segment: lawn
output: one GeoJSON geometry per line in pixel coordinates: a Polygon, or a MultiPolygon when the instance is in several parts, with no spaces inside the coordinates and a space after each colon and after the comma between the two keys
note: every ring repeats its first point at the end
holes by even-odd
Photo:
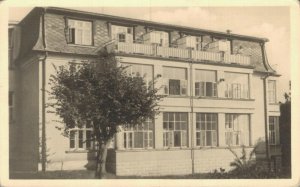
{"type": "MultiPolygon", "coordinates": [[[[235,174],[232,174],[216,172],[214,173],[206,173],[190,175],[179,175],[157,176],[116,176],[115,174],[109,173],[105,174],[105,179],[241,179],[246,178],[250,179],[261,178],[290,178],[289,174],[284,172],[278,173],[275,175],[263,174],[259,176],[235,174]]],[[[45,173],[41,172],[35,173],[25,173],[11,174],[10,177],[12,179],[95,179],[93,170],[75,170],[73,171],[46,171],[45,173]]]]}

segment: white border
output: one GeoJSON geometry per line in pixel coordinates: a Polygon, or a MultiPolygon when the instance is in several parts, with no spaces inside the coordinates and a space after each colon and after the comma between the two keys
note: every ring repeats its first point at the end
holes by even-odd
{"type": "Polygon", "coordinates": [[[8,8],[14,6],[14,7],[49,6],[63,6],[67,7],[86,6],[88,1],[80,0],[75,1],[65,0],[50,0],[46,1],[42,0],[31,0],[26,2],[19,0],[8,0],[0,2],[0,39],[1,43],[0,48],[0,101],[1,105],[0,110],[1,125],[0,132],[0,178],[0,186],[66,186],[70,185],[75,186],[128,186],[213,186],[300,186],[299,161],[300,156],[299,147],[299,135],[300,127],[298,117],[299,116],[297,108],[299,101],[299,88],[297,80],[299,80],[299,47],[300,41],[299,36],[299,3],[295,0],[254,0],[250,1],[236,0],[211,1],[207,0],[200,1],[178,0],[167,0],[163,1],[155,0],[144,0],[146,1],[136,0],[127,1],[119,0],[112,0],[108,1],[90,0],[88,3],[89,6],[120,6],[127,7],[168,6],[223,6],[286,6],[290,7],[291,12],[291,57],[292,97],[292,159],[292,179],[279,179],[271,180],[255,179],[247,180],[243,179],[227,180],[220,179],[216,180],[207,179],[195,180],[172,180],[162,179],[158,180],[142,179],[138,180],[134,179],[123,180],[119,179],[113,180],[9,180],[8,175],[8,109],[7,105],[8,89],[8,67],[7,48],[8,44],[7,39],[8,8]]]}

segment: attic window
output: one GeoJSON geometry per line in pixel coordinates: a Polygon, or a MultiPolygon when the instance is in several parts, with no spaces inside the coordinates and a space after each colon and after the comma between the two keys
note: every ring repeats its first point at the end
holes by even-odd
{"type": "Polygon", "coordinates": [[[117,41],[120,42],[133,43],[133,28],[131,27],[122,26],[118,25],[111,25],[111,37],[112,39],[117,41]]]}
{"type": "Polygon", "coordinates": [[[67,41],[69,44],[88,45],[92,45],[92,22],[88,21],[84,21],[71,19],[68,19],[67,22],[68,22],[67,33],[67,41]]]}

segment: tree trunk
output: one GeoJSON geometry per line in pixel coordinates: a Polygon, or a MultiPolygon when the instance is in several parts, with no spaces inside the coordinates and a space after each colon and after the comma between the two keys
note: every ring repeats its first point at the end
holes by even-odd
{"type": "Polygon", "coordinates": [[[100,147],[101,148],[97,151],[96,166],[96,172],[95,174],[96,178],[105,178],[106,176],[106,163],[107,153],[107,149],[111,141],[111,139],[110,138],[107,142],[103,142],[100,147]]]}

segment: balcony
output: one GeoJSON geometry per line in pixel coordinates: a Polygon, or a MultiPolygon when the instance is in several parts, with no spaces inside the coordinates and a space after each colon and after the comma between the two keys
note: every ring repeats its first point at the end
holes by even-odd
{"type": "Polygon", "coordinates": [[[221,53],[217,53],[211,52],[202,51],[192,50],[192,59],[197,60],[203,61],[201,60],[208,61],[217,62],[221,62],[221,53]]]}
{"type": "Polygon", "coordinates": [[[149,56],[155,56],[169,58],[186,59],[190,59],[196,61],[207,61],[219,63],[232,64],[246,65],[250,65],[250,57],[241,55],[223,54],[220,52],[215,52],[201,51],[190,49],[167,47],[158,46],[157,44],[151,44],[131,43],[117,42],[113,45],[115,45],[116,52],[120,53],[131,54],[137,54],[149,56]]]}
{"type": "Polygon", "coordinates": [[[116,46],[117,46],[117,51],[122,53],[135,54],[152,55],[154,55],[154,50],[153,46],[149,45],[142,44],[136,43],[130,43],[118,42],[116,46]]]}
{"type": "Polygon", "coordinates": [[[245,65],[250,65],[250,58],[246,56],[238,55],[240,54],[234,55],[228,54],[224,54],[224,63],[231,63],[245,65]]]}
{"type": "Polygon", "coordinates": [[[158,46],[157,49],[157,54],[158,56],[167,57],[179,58],[188,59],[190,55],[189,54],[189,50],[185,49],[178,48],[162,47],[158,46]]]}

